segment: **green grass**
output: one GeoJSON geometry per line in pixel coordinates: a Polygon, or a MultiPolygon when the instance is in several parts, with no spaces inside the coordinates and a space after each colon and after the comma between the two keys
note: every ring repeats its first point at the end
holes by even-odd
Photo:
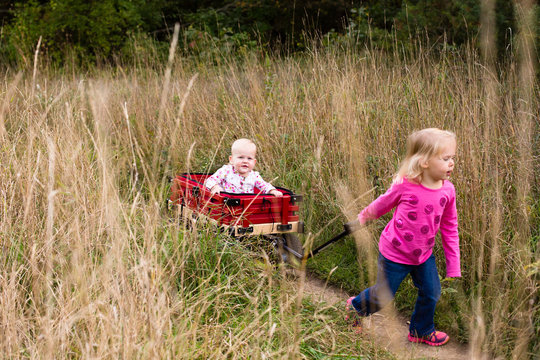
{"type": "MultiPolygon", "coordinates": [[[[338,309],[322,309],[295,293],[295,282],[267,263],[258,243],[240,247],[206,229],[188,233],[164,211],[168,176],[187,171],[211,171],[227,161],[231,142],[239,136],[252,138],[258,145],[257,169],[265,179],[304,195],[301,214],[308,232],[304,238],[317,246],[340,232],[343,224],[388,187],[404,151],[406,136],[413,130],[429,126],[452,129],[458,135],[458,161],[453,181],[457,188],[463,278],[453,283],[443,282],[443,294],[436,313],[436,324],[476,350],[490,351],[493,356],[527,358],[538,352],[538,236],[539,223],[538,150],[538,83],[523,76],[523,62],[517,61],[490,79],[475,52],[447,50],[437,54],[419,50],[414,56],[390,54],[372,49],[314,48],[304,54],[285,58],[260,57],[255,53],[210,65],[193,59],[177,58],[170,65],[171,75],[167,93],[163,88],[167,67],[141,52],[137,65],[120,67],[108,66],[86,72],[54,70],[39,57],[36,76],[26,68],[19,79],[11,68],[1,70],[0,135],[2,141],[0,183],[2,247],[0,298],[2,319],[6,322],[0,351],[8,357],[17,357],[21,350],[30,356],[111,357],[137,358],[172,357],[184,352],[191,358],[285,358],[291,354],[306,358],[351,357],[382,358],[372,344],[352,340],[343,327],[338,309]]],[[[374,282],[378,237],[389,215],[356,236],[332,246],[307,263],[310,271],[354,294],[374,282]]],[[[407,280],[398,293],[394,306],[406,313],[411,311],[416,294],[407,280]]],[[[440,247],[435,248],[440,274],[444,277],[444,258],[440,247]]]]}

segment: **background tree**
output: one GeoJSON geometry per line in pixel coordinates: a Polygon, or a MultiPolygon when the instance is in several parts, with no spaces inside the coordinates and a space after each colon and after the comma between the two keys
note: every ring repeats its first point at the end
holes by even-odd
{"type": "MultiPolygon", "coordinates": [[[[82,59],[93,61],[99,58],[109,58],[131,42],[130,34],[141,34],[159,41],[168,42],[174,23],[179,22],[182,27],[185,51],[201,53],[216,45],[219,52],[233,52],[261,44],[266,47],[284,43],[289,51],[302,50],[306,44],[305,34],[331,34],[350,37],[351,41],[370,42],[383,47],[383,37],[396,36],[398,40],[407,42],[411,37],[419,36],[433,43],[442,42],[458,47],[471,40],[476,41],[479,28],[481,0],[361,0],[357,1],[335,0],[199,0],[89,0],[20,0],[0,2],[0,18],[3,25],[0,34],[0,56],[6,60],[28,62],[39,38],[43,37],[43,50],[54,60],[61,61],[67,52],[75,53],[82,59]]],[[[514,1],[496,0],[497,44],[500,59],[511,46],[515,34],[514,1]]]]}
{"type": "Polygon", "coordinates": [[[160,0],[145,1],[141,0],[67,0],[44,1],[30,0],[13,4],[13,18],[7,27],[2,42],[11,52],[23,56],[30,54],[41,36],[44,51],[54,60],[61,61],[67,51],[71,51],[84,58],[89,57],[92,61],[98,56],[108,57],[123,46],[130,32],[137,31],[149,31],[157,27],[160,22],[160,0]]]}

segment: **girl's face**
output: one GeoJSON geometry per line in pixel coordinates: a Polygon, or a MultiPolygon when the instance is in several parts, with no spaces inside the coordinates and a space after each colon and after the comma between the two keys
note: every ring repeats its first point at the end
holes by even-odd
{"type": "Polygon", "coordinates": [[[253,146],[243,146],[235,150],[229,158],[229,161],[237,173],[238,172],[241,176],[245,177],[252,171],[256,163],[256,148],[253,146]]]}
{"type": "Polygon", "coordinates": [[[431,184],[437,184],[449,178],[454,168],[456,151],[456,142],[453,138],[446,141],[439,154],[434,156],[422,165],[424,169],[422,176],[424,183],[424,179],[431,184]]]}

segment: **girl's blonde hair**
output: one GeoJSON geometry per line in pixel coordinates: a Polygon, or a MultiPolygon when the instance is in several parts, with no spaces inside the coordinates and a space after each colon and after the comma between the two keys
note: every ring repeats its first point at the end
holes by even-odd
{"type": "Polygon", "coordinates": [[[455,141],[456,136],[453,132],[436,128],[426,128],[412,133],[407,140],[407,151],[406,156],[402,162],[398,171],[394,177],[394,183],[401,183],[404,178],[416,182],[421,182],[422,178],[423,169],[421,165],[426,162],[432,157],[440,154],[449,139],[455,141]]]}

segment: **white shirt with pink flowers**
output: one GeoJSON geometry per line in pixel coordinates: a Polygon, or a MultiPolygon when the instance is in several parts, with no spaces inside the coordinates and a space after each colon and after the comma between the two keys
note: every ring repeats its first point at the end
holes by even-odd
{"type": "Polygon", "coordinates": [[[219,185],[223,188],[225,192],[234,193],[254,193],[255,188],[259,189],[262,193],[267,193],[276,188],[264,180],[263,180],[259,173],[255,171],[251,171],[245,178],[236,171],[232,165],[228,164],[223,166],[212,175],[206,179],[204,184],[208,189],[212,189],[215,185],[219,185]]]}

